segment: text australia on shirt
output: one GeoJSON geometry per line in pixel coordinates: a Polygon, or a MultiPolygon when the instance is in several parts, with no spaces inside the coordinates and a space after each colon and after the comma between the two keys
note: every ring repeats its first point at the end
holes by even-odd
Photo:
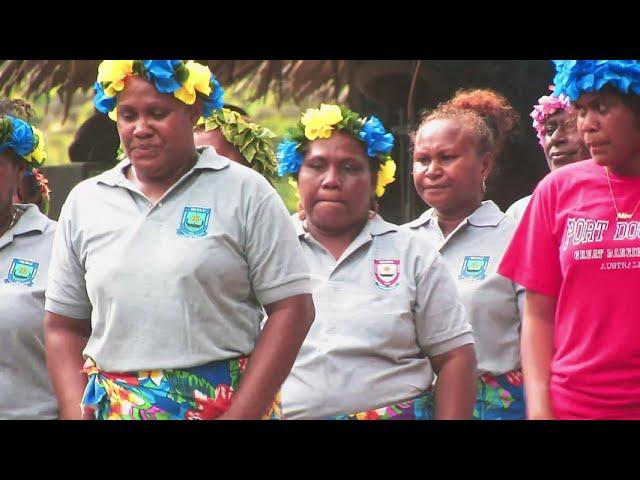
{"type": "Polygon", "coordinates": [[[629,247],[628,241],[640,240],[640,221],[616,221],[612,241],[625,242],[624,246],[616,247],[611,245],[609,240],[605,241],[612,248],[598,248],[597,243],[603,243],[604,235],[609,231],[610,225],[609,220],[599,220],[584,218],[576,218],[570,217],[567,221],[567,226],[565,232],[565,237],[562,244],[562,251],[566,251],[570,246],[577,247],[586,244],[596,244],[595,248],[576,248],[573,252],[573,259],[577,261],[590,260],[602,260],[600,270],[633,269],[640,269],[640,245],[629,247]]]}

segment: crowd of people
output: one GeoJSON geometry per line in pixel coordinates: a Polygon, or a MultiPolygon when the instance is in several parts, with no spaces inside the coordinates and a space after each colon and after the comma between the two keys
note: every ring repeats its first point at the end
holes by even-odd
{"type": "Polygon", "coordinates": [[[113,165],[110,169],[75,186],[65,201],[57,223],[47,217],[50,189],[39,168],[46,159],[45,137],[33,124],[33,111],[22,101],[0,101],[0,378],[0,419],[243,419],[410,420],[640,419],[640,330],[636,329],[633,287],[640,278],[640,60],[556,60],[552,94],[541,96],[530,116],[550,171],[533,192],[504,211],[484,196],[497,159],[521,119],[506,97],[491,89],[464,89],[423,114],[412,135],[411,173],[416,193],[428,209],[404,226],[384,221],[377,203],[396,176],[395,138],[375,115],[361,114],[344,105],[325,104],[302,111],[298,123],[276,146],[276,135],[224,101],[224,91],[208,67],[190,60],[104,60],[98,68],[94,103],[99,115],[90,121],[111,136],[98,146],[78,136],[70,151],[87,151],[113,165]],[[276,175],[289,178],[300,196],[298,211],[291,216],[271,183],[276,175]]]}

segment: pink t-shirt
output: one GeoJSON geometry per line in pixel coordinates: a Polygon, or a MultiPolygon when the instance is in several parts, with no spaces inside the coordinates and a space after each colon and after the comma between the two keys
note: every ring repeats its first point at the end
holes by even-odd
{"type": "MultiPolygon", "coordinates": [[[[604,169],[592,160],[586,160],[556,170],[543,179],[535,190],[530,203],[499,267],[499,273],[533,291],[558,298],[555,321],[554,354],[551,367],[551,398],[555,416],[560,419],[640,419],[640,210],[629,220],[617,220],[604,169]]],[[[619,211],[632,213],[640,198],[640,177],[620,177],[610,172],[612,189],[619,211]]]]}

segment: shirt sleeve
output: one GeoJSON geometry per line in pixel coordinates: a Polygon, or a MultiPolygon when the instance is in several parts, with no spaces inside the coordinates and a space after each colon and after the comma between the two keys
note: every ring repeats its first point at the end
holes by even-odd
{"type": "Polygon", "coordinates": [[[517,203],[516,201],[515,203],[510,206],[505,212],[505,215],[516,220],[518,219],[520,215],[518,214],[517,203]]]}
{"type": "Polygon", "coordinates": [[[556,209],[551,190],[551,183],[545,179],[538,186],[534,192],[529,205],[507,249],[497,272],[521,285],[526,289],[550,296],[558,296],[562,280],[559,250],[560,246],[554,234],[554,225],[556,209]]]}
{"type": "MultiPolygon", "coordinates": [[[[439,253],[433,251],[433,258],[430,265],[420,268],[417,278],[415,318],[418,342],[424,353],[428,356],[439,355],[464,345],[474,343],[471,326],[466,319],[464,308],[460,300],[454,280],[448,271],[439,253]]],[[[423,248],[434,249],[425,245],[423,248]]]]}
{"type": "Polygon", "coordinates": [[[77,247],[74,243],[73,223],[74,213],[74,202],[75,196],[72,192],[63,206],[54,238],[48,276],[45,306],[45,310],[57,314],[78,319],[90,319],[92,307],[87,294],[85,278],[85,266],[80,262],[77,247]]]}
{"type": "Polygon", "coordinates": [[[520,326],[522,323],[524,308],[525,289],[521,284],[513,283],[516,294],[516,298],[518,311],[518,315],[520,320],[520,326]]]}
{"type": "Polygon", "coordinates": [[[271,190],[263,199],[256,209],[254,213],[248,216],[246,250],[251,285],[259,301],[265,305],[297,295],[312,293],[308,270],[299,241],[289,214],[275,190],[271,190]]]}

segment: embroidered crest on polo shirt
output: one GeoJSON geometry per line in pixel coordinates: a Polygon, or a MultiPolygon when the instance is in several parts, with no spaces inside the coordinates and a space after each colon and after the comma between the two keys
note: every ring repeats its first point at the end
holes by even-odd
{"type": "Polygon", "coordinates": [[[34,280],[38,270],[39,263],[27,260],[17,258],[13,258],[7,277],[4,280],[5,283],[30,287],[34,285],[34,280]]]}
{"type": "Polygon", "coordinates": [[[460,279],[483,280],[486,276],[486,272],[490,256],[465,256],[459,278],[460,279]]]}
{"type": "Polygon", "coordinates": [[[384,290],[390,290],[398,287],[400,274],[400,260],[380,260],[374,259],[374,277],[376,286],[384,290]]]}
{"type": "Polygon", "coordinates": [[[211,208],[206,208],[187,206],[184,209],[179,228],[177,230],[177,234],[180,236],[192,238],[205,236],[207,232],[211,213],[211,208]]]}

